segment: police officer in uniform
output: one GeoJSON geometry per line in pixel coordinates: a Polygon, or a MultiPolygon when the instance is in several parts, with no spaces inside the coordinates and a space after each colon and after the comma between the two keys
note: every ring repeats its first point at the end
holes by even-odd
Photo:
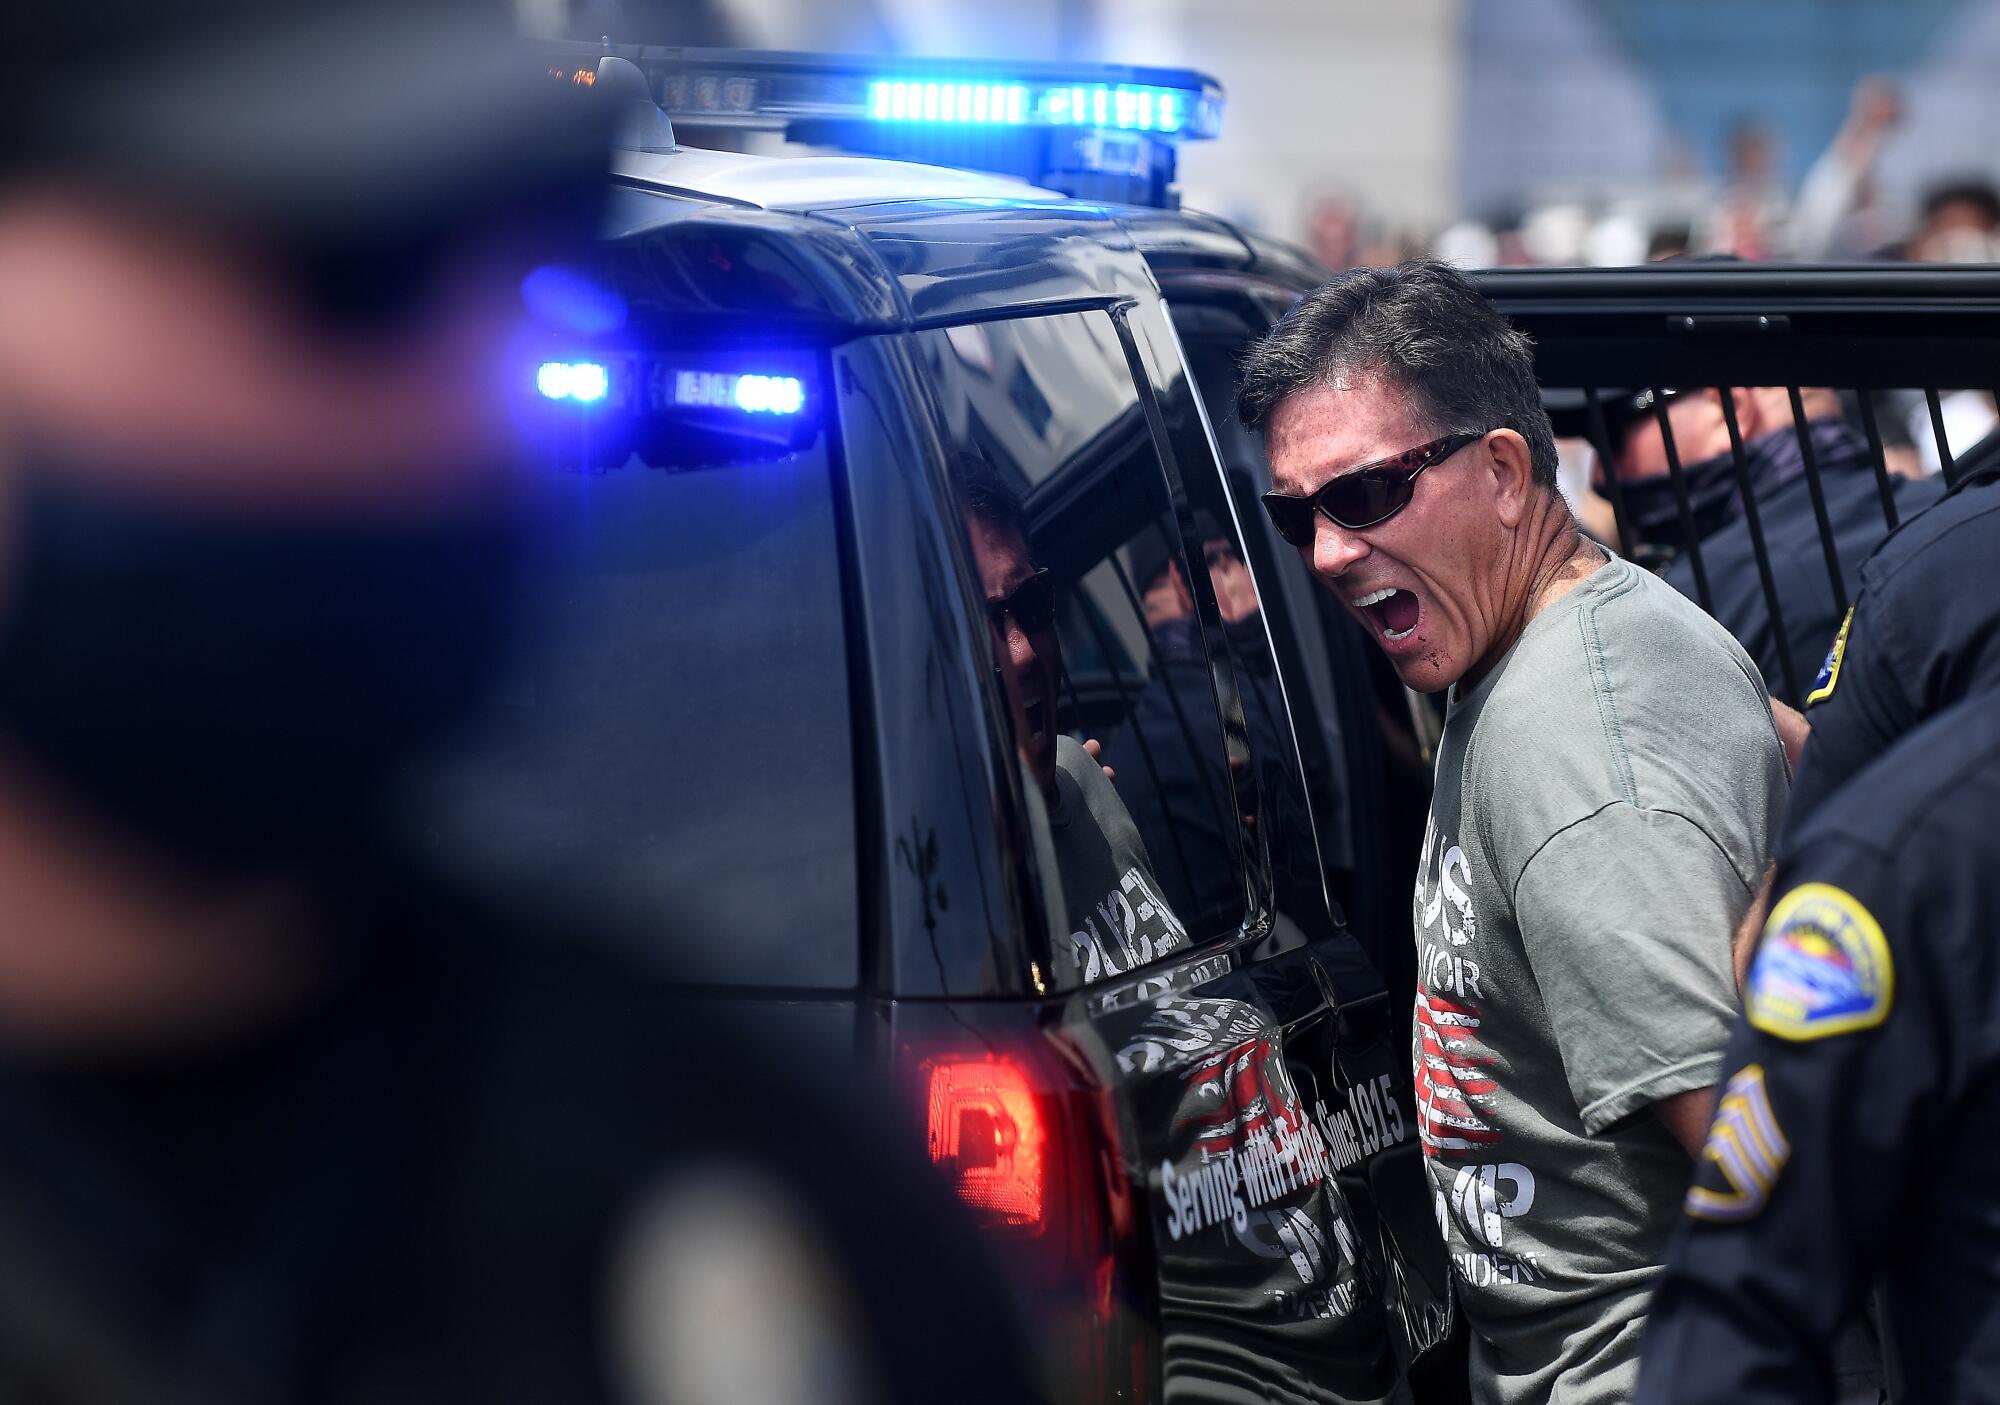
{"type": "Polygon", "coordinates": [[[1845,782],[1917,724],[1957,701],[2000,684],[2000,598],[1988,584],[2000,540],[2000,471],[1985,467],[1966,476],[1944,500],[1902,523],[1860,567],[1861,589],[1807,693],[1805,711],[1813,730],[1795,775],[1791,805],[1794,816],[1809,816],[1845,782]]]}
{"type": "Polygon", "coordinates": [[[1656,1290],[1638,1399],[1648,1405],[1830,1400],[1831,1337],[1877,1279],[1885,1282],[1888,1336],[1916,1402],[2000,1399],[2000,1190],[1992,1174],[2000,1149],[2000,882],[2000,830],[2000,712],[1977,696],[1931,718],[1888,749],[1798,825],[1778,869],[1775,898],[1748,982],[1745,1017],[1730,1046],[1719,1107],[1685,1203],[1687,1219],[1656,1290]]]}
{"type": "MultiPolygon", "coordinates": [[[[1802,706],[1810,681],[1843,617],[1823,564],[1813,490],[1816,483],[1847,583],[1852,586],[1855,566],[1888,534],[1867,442],[1842,416],[1839,398],[1830,389],[1803,389],[1804,433],[1795,425],[1785,389],[1734,388],[1728,392],[1742,435],[1739,465],[1718,389],[1660,390],[1683,466],[1679,489],[1688,495],[1693,531],[1703,559],[1712,612],[1756,661],[1771,692],[1793,707],[1802,706]],[[1757,562],[1739,480],[1746,480],[1758,514],[1784,637],[1783,654],[1757,562]],[[1804,445],[1810,443],[1817,477],[1808,477],[1804,445]]],[[[1615,450],[1625,511],[1641,556],[1666,554],[1663,577],[1690,600],[1700,598],[1675,483],[1670,473],[1652,389],[1606,402],[1603,416],[1615,450]]],[[[1942,483],[1895,477],[1890,485],[1900,517],[1907,519],[1942,497],[1942,483]]]]}

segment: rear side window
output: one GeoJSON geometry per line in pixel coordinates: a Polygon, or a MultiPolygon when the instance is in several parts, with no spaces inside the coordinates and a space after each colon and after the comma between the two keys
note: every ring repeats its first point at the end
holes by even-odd
{"type": "Polygon", "coordinates": [[[968,554],[987,613],[998,689],[1021,770],[1054,943],[1049,974],[1058,987],[1104,979],[1240,929],[1247,909],[1238,809],[1202,632],[1197,625],[1174,501],[1116,329],[1107,313],[1091,312],[956,327],[919,335],[920,356],[937,391],[968,554]]]}
{"type": "Polygon", "coordinates": [[[422,779],[414,813],[441,859],[496,891],[553,901],[673,954],[676,976],[735,985],[846,988],[858,981],[855,828],[847,663],[833,487],[824,424],[791,446],[731,447],[727,435],[712,435],[713,458],[654,463],[638,451],[614,466],[553,465],[533,480],[536,553],[519,664],[448,763],[422,779]]]}

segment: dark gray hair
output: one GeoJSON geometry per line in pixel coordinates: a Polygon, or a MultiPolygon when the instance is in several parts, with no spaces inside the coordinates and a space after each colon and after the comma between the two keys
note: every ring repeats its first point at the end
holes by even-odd
{"type": "Polygon", "coordinates": [[[1354,269],[1307,295],[1243,356],[1236,413],[1243,425],[1261,430],[1281,400],[1344,375],[1379,374],[1406,397],[1418,419],[1435,435],[1509,428],[1522,435],[1530,450],[1533,481],[1554,490],[1558,455],[1535,376],[1530,338],[1512,326],[1454,268],[1435,260],[1418,258],[1387,269],[1354,269]]]}

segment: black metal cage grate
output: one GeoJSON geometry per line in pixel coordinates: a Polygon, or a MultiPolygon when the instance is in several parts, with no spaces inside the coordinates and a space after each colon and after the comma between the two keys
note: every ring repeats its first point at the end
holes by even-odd
{"type": "MultiPolygon", "coordinates": [[[[1485,295],[1536,343],[1537,374],[1552,405],[1567,407],[1569,432],[1590,442],[1599,468],[1598,489],[1609,503],[1616,530],[1602,534],[1627,557],[1646,558],[1648,546],[1634,523],[1630,483],[1620,478],[1611,405],[1625,409],[1627,428],[1642,414],[1658,427],[1691,594],[1713,614],[1719,592],[1748,582],[1716,579],[1712,536],[1701,527],[1669,406],[1677,392],[1718,391],[1734,479],[1728,517],[1741,522],[1779,666],[1771,690],[1796,705],[1805,697],[1796,647],[1823,649],[1832,641],[1799,637],[1805,622],[1787,619],[1780,580],[1805,568],[1798,560],[1775,554],[1764,504],[1751,479],[1751,453],[1734,399],[1740,388],[1784,388],[1824,577],[1836,615],[1845,613],[1858,587],[1859,550],[1843,552],[1804,398],[1825,388],[1842,394],[1843,418],[1866,445],[1881,533],[1894,529],[1903,517],[1883,426],[1885,396],[1900,396],[1912,419],[1926,421],[1938,471],[1945,486],[2000,464],[2000,431],[1960,445],[1950,442],[1945,396],[1965,391],[2000,420],[2000,267],[1969,269],[1905,266],[1829,268],[1686,264],[1619,270],[1499,270],[1473,275],[1485,295]]],[[[1854,494],[1847,494],[1843,522],[1854,517],[1854,494]]]]}

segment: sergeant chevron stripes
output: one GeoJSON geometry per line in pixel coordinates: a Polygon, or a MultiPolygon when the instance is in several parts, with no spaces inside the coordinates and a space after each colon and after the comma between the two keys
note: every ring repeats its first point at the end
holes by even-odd
{"type": "Polygon", "coordinates": [[[1735,1222],[1750,1219],[1762,1210],[1791,1152],[1769,1102],[1762,1066],[1752,1063],[1729,1080],[1702,1153],[1704,1160],[1715,1165],[1728,1189],[1718,1190],[1702,1185],[1700,1176],[1687,1193],[1685,1209],[1692,1217],[1719,1222],[1735,1222]]]}

